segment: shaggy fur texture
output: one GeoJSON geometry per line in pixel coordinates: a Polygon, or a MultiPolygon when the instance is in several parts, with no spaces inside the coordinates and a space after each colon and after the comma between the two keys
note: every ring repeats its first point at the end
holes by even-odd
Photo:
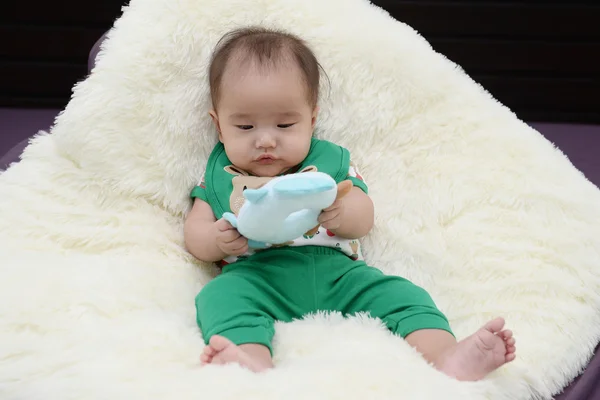
{"type": "Polygon", "coordinates": [[[451,62],[435,52],[416,32],[363,0],[132,0],[106,41],[95,71],[74,88],[73,98],[49,134],[40,134],[27,149],[22,161],[0,175],[0,393],[2,399],[327,399],[520,399],[552,396],[582,370],[600,336],[600,192],[577,171],[564,155],[495,100],[451,62]],[[282,27],[303,36],[315,50],[330,78],[324,85],[317,135],[349,147],[368,182],[376,207],[376,228],[364,242],[367,261],[388,273],[402,275],[427,288],[447,315],[460,339],[494,316],[505,315],[518,340],[518,360],[479,383],[458,383],[435,371],[411,348],[368,317],[344,319],[337,315],[315,315],[290,324],[278,324],[275,343],[277,369],[257,376],[236,366],[199,368],[199,356],[203,343],[195,322],[194,296],[214,274],[213,268],[196,263],[183,248],[182,221],[190,205],[188,194],[199,178],[216,137],[208,117],[207,61],[214,44],[228,29],[250,24],[282,27]]]}

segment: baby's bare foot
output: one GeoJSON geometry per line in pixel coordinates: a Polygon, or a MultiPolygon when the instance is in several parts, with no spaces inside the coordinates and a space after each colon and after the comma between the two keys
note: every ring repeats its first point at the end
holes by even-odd
{"type": "Polygon", "coordinates": [[[442,355],[441,362],[438,364],[441,371],[459,380],[468,381],[480,380],[493,371],[505,364],[515,359],[515,340],[510,330],[501,330],[504,326],[505,322],[503,318],[498,318],[489,322],[475,333],[461,341],[455,346],[442,355]]]}
{"type": "Polygon", "coordinates": [[[209,343],[204,349],[203,353],[200,358],[203,365],[208,364],[220,364],[237,363],[255,372],[259,372],[271,367],[263,362],[254,359],[252,355],[246,352],[240,347],[236,345],[228,339],[219,335],[211,336],[209,343]]]}

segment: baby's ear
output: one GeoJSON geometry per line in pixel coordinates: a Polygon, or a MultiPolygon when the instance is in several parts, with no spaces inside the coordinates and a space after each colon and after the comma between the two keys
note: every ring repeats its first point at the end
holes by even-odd
{"type": "Polygon", "coordinates": [[[209,113],[217,131],[218,131],[219,135],[219,139],[222,143],[222,135],[219,120],[218,116],[216,112],[216,111],[211,109],[209,112],[209,113]]]}
{"type": "Polygon", "coordinates": [[[319,111],[319,107],[317,106],[315,106],[312,113],[311,122],[311,128],[314,130],[317,120],[317,118],[319,111]]]}

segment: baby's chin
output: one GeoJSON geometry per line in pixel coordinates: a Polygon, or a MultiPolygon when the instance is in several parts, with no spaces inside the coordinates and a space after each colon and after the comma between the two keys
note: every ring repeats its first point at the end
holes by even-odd
{"type": "Polygon", "coordinates": [[[260,167],[251,168],[248,172],[255,176],[264,177],[274,177],[278,176],[282,174],[290,168],[266,168],[263,166],[258,166],[260,167]]]}
{"type": "Polygon", "coordinates": [[[245,170],[255,176],[266,177],[275,177],[283,174],[287,171],[294,167],[292,166],[282,165],[278,163],[276,163],[269,165],[261,165],[257,164],[249,166],[249,169],[245,170]]]}

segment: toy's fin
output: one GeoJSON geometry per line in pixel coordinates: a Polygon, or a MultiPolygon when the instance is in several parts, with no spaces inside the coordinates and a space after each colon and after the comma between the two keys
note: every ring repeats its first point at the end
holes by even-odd
{"type": "Polygon", "coordinates": [[[223,218],[229,222],[232,226],[232,227],[237,228],[237,217],[232,213],[227,212],[223,214],[223,218]]]}
{"type": "Polygon", "coordinates": [[[244,197],[250,202],[256,204],[260,203],[260,202],[268,193],[268,189],[262,188],[258,189],[246,189],[243,193],[244,197]]]}
{"type": "Polygon", "coordinates": [[[336,187],[335,182],[331,179],[321,179],[313,177],[307,178],[299,177],[295,179],[282,180],[274,185],[273,189],[277,194],[287,196],[293,196],[311,194],[326,192],[336,187]]]}
{"type": "Polygon", "coordinates": [[[266,243],[252,240],[248,239],[248,247],[252,249],[263,249],[268,248],[268,245],[266,243]]]}

